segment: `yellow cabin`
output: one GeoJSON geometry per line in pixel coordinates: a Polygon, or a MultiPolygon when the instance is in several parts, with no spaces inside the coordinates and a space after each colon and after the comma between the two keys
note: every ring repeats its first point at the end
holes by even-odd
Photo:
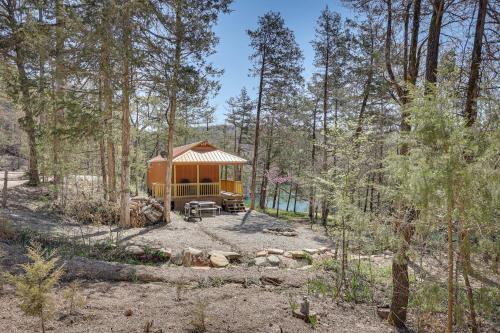
{"type": "MultiPolygon", "coordinates": [[[[172,188],[172,198],[175,209],[181,209],[185,203],[194,200],[207,200],[214,201],[218,204],[222,204],[224,199],[232,199],[243,200],[243,187],[241,178],[243,165],[247,163],[245,159],[223,151],[205,141],[198,142],[174,148],[173,153],[172,188]]],[[[149,193],[162,200],[164,194],[167,159],[159,155],[148,161],[147,176],[147,185],[149,193]]]]}

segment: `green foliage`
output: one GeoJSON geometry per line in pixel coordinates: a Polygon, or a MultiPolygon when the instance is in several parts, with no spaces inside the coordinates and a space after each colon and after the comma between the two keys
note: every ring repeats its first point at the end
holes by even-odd
{"type": "Polygon", "coordinates": [[[295,299],[295,296],[291,293],[289,293],[288,296],[288,301],[290,309],[292,313],[296,311],[299,307],[299,305],[295,299]]]}
{"type": "Polygon", "coordinates": [[[314,330],[316,327],[318,322],[318,318],[316,314],[311,314],[307,316],[306,320],[311,326],[314,330]]]}
{"type": "Polygon", "coordinates": [[[86,297],[82,295],[80,290],[81,286],[79,282],[77,281],[72,281],[64,291],[63,293],[63,297],[67,300],[68,304],[68,309],[70,316],[72,313],[73,315],[76,308],[80,308],[86,305],[86,297]]]}
{"type": "Polygon", "coordinates": [[[498,322],[500,318],[500,306],[499,308],[500,293],[499,289],[494,287],[487,287],[483,286],[474,291],[474,298],[476,302],[477,306],[478,313],[482,314],[486,318],[494,322],[498,322]]]}
{"type": "Polygon", "coordinates": [[[9,274],[6,275],[7,281],[15,286],[17,295],[20,300],[20,308],[26,315],[40,318],[42,329],[45,333],[45,328],[44,323],[53,317],[54,308],[53,295],[53,288],[58,282],[63,272],[62,267],[57,267],[57,262],[59,258],[55,257],[54,251],[50,254],[43,250],[40,244],[34,243],[27,248],[27,256],[33,262],[20,265],[24,273],[17,276],[9,274]]]}
{"type": "Polygon", "coordinates": [[[499,152],[498,131],[479,134],[476,128],[467,127],[456,106],[459,104],[450,87],[444,84],[426,96],[422,90],[413,91],[413,101],[408,110],[413,131],[401,139],[401,144],[408,145],[411,153],[407,155],[390,154],[386,161],[391,181],[393,199],[404,202],[416,208],[419,212],[419,221],[425,225],[416,228],[418,233],[437,229],[435,221],[442,221],[449,207],[452,211],[452,217],[464,224],[464,228],[480,228],[484,231],[492,230],[495,209],[500,203],[498,188],[500,178],[495,170],[496,158],[499,152]]]}
{"type": "Polygon", "coordinates": [[[418,309],[423,312],[430,313],[442,312],[446,312],[447,306],[447,290],[445,285],[441,283],[433,282],[424,282],[417,286],[416,286],[415,290],[410,294],[409,306],[414,307],[418,309]]]}
{"type": "Polygon", "coordinates": [[[206,311],[209,304],[208,300],[203,300],[200,298],[198,298],[194,305],[192,312],[193,317],[191,323],[192,324],[194,328],[193,332],[196,333],[201,333],[206,331],[206,325],[207,315],[206,311]]]}

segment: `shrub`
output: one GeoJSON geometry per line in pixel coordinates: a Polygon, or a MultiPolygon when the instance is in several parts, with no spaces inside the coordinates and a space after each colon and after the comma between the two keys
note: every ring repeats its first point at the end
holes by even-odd
{"type": "Polygon", "coordinates": [[[203,300],[199,298],[198,298],[195,304],[193,311],[193,318],[191,323],[194,326],[193,333],[201,333],[206,331],[206,323],[207,317],[206,310],[209,304],[207,300],[203,300]]]}
{"type": "Polygon", "coordinates": [[[113,203],[100,199],[81,197],[69,202],[64,211],[65,215],[73,218],[83,224],[110,225],[118,224],[119,220],[119,206],[115,203],[113,203]]]}
{"type": "Polygon", "coordinates": [[[54,305],[52,293],[54,287],[58,282],[63,272],[62,267],[56,267],[59,258],[55,257],[54,252],[49,254],[43,250],[39,244],[34,243],[27,248],[28,252],[27,256],[33,262],[20,265],[24,273],[17,276],[9,274],[6,274],[7,281],[15,286],[17,296],[21,299],[20,308],[26,315],[40,318],[42,331],[45,332],[45,322],[53,317],[54,305]]]}
{"type": "Polygon", "coordinates": [[[64,291],[63,296],[68,302],[69,314],[74,314],[75,307],[76,308],[85,306],[86,302],[86,297],[81,294],[80,289],[80,283],[77,281],[72,281],[64,291]]]}

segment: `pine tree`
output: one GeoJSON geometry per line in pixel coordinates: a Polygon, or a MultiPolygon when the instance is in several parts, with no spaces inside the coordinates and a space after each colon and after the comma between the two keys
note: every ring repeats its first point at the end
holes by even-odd
{"type": "MultiPolygon", "coordinates": [[[[321,73],[323,89],[321,94],[323,115],[323,138],[322,149],[323,153],[322,160],[322,171],[326,172],[328,168],[328,138],[330,102],[331,98],[338,104],[338,96],[333,96],[333,90],[339,87],[342,83],[342,68],[348,53],[348,38],[341,25],[341,18],[339,14],[331,11],[326,7],[322,12],[317,21],[316,32],[316,37],[312,44],[315,51],[315,65],[321,73]]],[[[326,226],[328,214],[328,203],[324,198],[321,203],[321,214],[322,224],[326,226]]]]}
{"type": "Polygon", "coordinates": [[[45,322],[53,317],[54,305],[52,296],[53,288],[58,282],[63,272],[62,268],[56,266],[59,259],[52,254],[48,254],[42,250],[40,244],[32,244],[28,249],[28,257],[33,263],[22,264],[23,274],[18,276],[7,274],[7,281],[13,284],[16,288],[16,293],[21,301],[20,308],[26,315],[33,316],[40,318],[42,331],[45,332],[45,322]]]}
{"type": "Polygon", "coordinates": [[[253,66],[251,70],[251,75],[259,77],[259,87],[258,91],[253,154],[252,161],[250,192],[251,200],[250,205],[250,209],[255,209],[256,189],[257,167],[259,156],[260,125],[263,102],[267,89],[275,82],[280,81],[285,81],[292,86],[299,81],[301,81],[302,61],[302,54],[295,40],[293,32],[285,26],[284,20],[279,13],[273,12],[269,12],[259,18],[258,27],[255,31],[247,31],[250,38],[250,45],[254,51],[250,58],[253,62],[253,66]]]}

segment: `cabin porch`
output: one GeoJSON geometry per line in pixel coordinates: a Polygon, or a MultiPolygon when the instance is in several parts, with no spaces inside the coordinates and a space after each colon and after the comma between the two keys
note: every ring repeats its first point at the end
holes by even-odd
{"type": "MultiPolygon", "coordinates": [[[[213,164],[174,164],[173,167],[171,191],[174,204],[176,209],[183,207],[184,203],[194,200],[205,200],[214,201],[220,205],[224,199],[243,199],[243,187],[241,179],[241,165],[213,164]]],[[[165,182],[151,182],[152,195],[158,199],[163,199],[165,191],[165,182]]]]}

